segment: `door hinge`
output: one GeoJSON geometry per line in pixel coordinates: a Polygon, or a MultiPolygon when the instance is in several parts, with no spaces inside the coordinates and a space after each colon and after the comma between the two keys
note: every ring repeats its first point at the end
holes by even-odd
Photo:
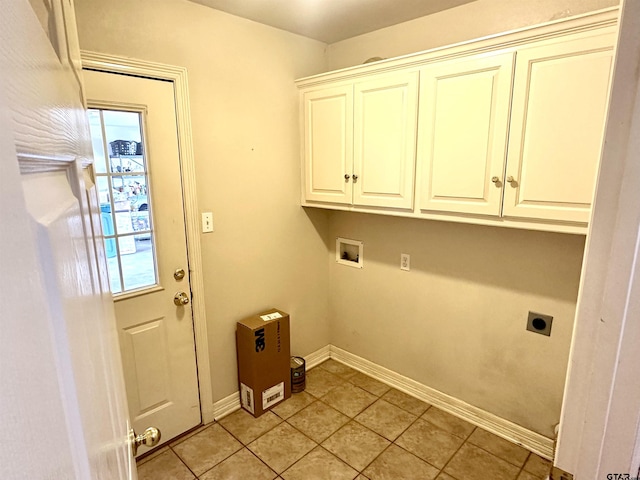
{"type": "Polygon", "coordinates": [[[573,474],[567,472],[557,467],[553,466],[551,472],[549,479],[550,480],[574,480],[574,478],[573,474]]]}

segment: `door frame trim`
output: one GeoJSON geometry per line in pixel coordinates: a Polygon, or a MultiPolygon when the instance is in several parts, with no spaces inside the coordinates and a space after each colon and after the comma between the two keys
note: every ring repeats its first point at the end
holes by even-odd
{"type": "Polygon", "coordinates": [[[201,413],[203,425],[214,421],[214,413],[206,314],[200,235],[200,225],[196,186],[195,160],[193,146],[187,68],[95,52],[81,50],[82,67],[103,72],[134,75],[154,79],[173,82],[175,100],[178,142],[183,199],[185,212],[186,232],[192,296],[192,309],[201,413]]]}

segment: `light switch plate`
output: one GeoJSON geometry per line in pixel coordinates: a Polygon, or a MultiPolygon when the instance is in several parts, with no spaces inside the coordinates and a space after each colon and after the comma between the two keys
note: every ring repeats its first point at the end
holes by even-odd
{"type": "Polygon", "coordinates": [[[410,256],[411,255],[402,253],[401,256],[400,269],[406,271],[410,271],[410,256]]]}
{"type": "Polygon", "coordinates": [[[205,233],[209,233],[214,231],[213,222],[213,216],[212,212],[203,212],[202,215],[202,232],[205,233]]]}

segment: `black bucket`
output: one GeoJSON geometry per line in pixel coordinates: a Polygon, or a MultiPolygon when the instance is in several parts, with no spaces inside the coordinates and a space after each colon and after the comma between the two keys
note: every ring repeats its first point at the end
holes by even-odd
{"type": "Polygon", "coordinates": [[[306,385],[305,366],[305,361],[303,357],[291,357],[290,365],[291,367],[291,375],[292,393],[299,393],[304,391],[306,385]]]}

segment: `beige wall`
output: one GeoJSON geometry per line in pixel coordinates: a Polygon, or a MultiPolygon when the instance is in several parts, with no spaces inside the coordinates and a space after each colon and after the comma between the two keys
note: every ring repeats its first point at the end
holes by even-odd
{"type": "Polygon", "coordinates": [[[330,298],[332,315],[331,332],[332,344],[433,388],[549,437],[559,417],[585,237],[569,235],[342,212],[335,212],[330,219],[330,236],[364,241],[364,268],[360,270],[335,263],[335,250],[332,255],[330,298]],[[554,316],[552,334],[548,337],[526,331],[528,310],[554,316]],[[411,254],[411,272],[400,271],[400,253],[411,254]]]}
{"type": "Polygon", "coordinates": [[[324,68],[324,44],[232,16],[182,0],[76,0],[81,48],[183,66],[188,69],[199,204],[201,211],[213,211],[216,232],[201,236],[214,401],[237,391],[236,362],[234,333],[236,320],[274,305],[292,314],[292,353],[306,355],[328,344],[328,276],[327,249],[322,236],[328,229],[325,211],[306,212],[299,205],[299,155],[297,93],[293,80],[298,77],[321,72],[324,68]]]}
{"type": "Polygon", "coordinates": [[[358,63],[370,57],[399,55],[612,5],[616,0],[529,1],[483,0],[329,46],[325,55],[325,45],[181,0],[108,1],[76,0],[81,46],[86,49],[187,66],[189,73],[200,210],[213,210],[216,232],[202,237],[203,256],[214,397],[215,401],[236,391],[234,330],[237,319],[273,304],[292,313],[292,353],[306,355],[330,342],[355,354],[549,437],[559,416],[584,243],[582,236],[555,234],[299,208],[299,146],[295,78],[358,63]],[[334,264],[333,240],[337,235],[365,241],[365,269],[359,270],[334,264]],[[551,338],[524,330],[529,309],[555,316],[551,338]],[[411,254],[412,272],[399,271],[399,253],[411,254]],[[123,15],[138,22],[123,21],[123,15]]]}
{"type": "MultiPolygon", "coordinates": [[[[344,236],[365,241],[365,268],[360,271],[333,263],[330,271],[331,339],[335,345],[422,383],[549,437],[553,437],[553,427],[559,420],[584,244],[584,237],[334,212],[331,217],[330,238],[344,236]],[[548,338],[525,331],[528,310],[554,315],[552,335],[548,338]],[[408,273],[399,270],[400,253],[411,254],[412,271],[408,273]]],[[[327,50],[327,65],[329,70],[355,65],[373,56],[392,57],[493,34],[616,5],[618,0],[535,0],[524,2],[508,0],[479,0],[449,10],[330,45],[327,50]]]]}
{"type": "Polygon", "coordinates": [[[476,1],[431,15],[332,44],[327,48],[327,69],[332,70],[361,64],[366,60],[373,57],[388,58],[461,42],[562,18],[617,5],[619,0],[476,0],[476,1]]]}

